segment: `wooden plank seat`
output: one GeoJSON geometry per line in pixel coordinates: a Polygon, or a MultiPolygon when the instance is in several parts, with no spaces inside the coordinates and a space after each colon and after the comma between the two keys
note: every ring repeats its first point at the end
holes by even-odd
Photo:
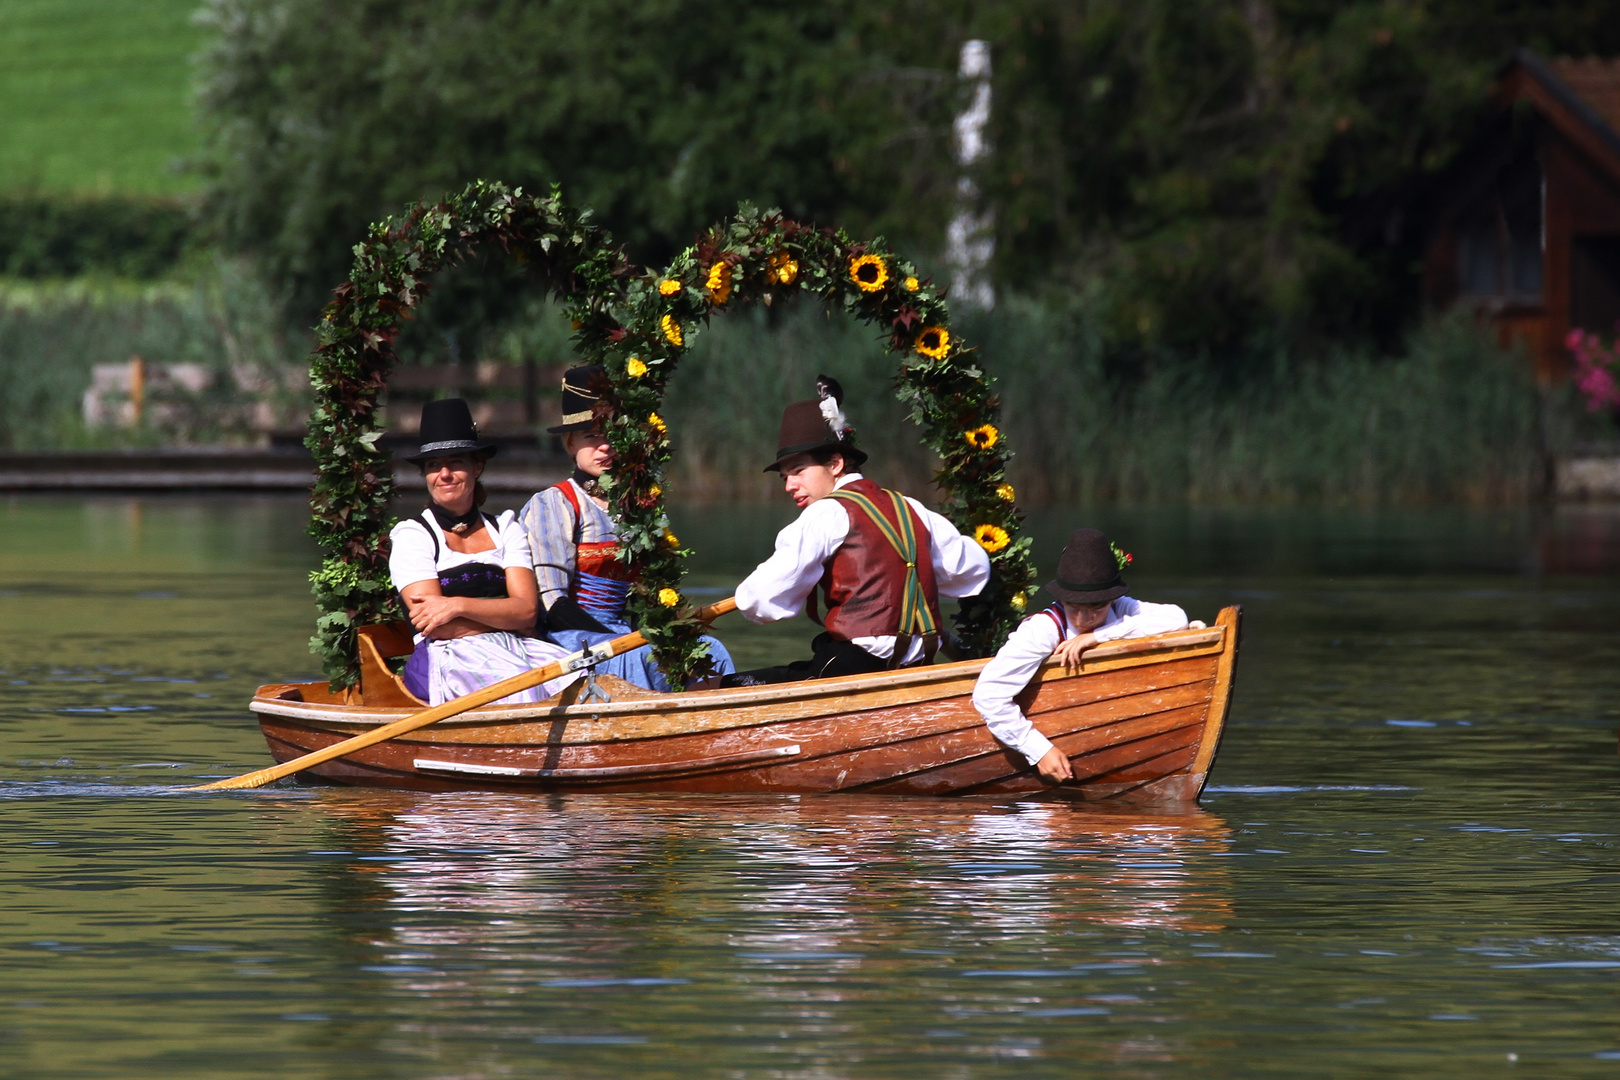
{"type": "MultiPolygon", "coordinates": [[[[429,704],[414,695],[387,663],[389,659],[411,655],[414,651],[414,635],[409,622],[395,621],[387,623],[366,625],[357,629],[357,648],[360,664],[359,694],[345,703],[389,707],[426,708],[429,704]]],[[[657,697],[662,695],[613,676],[601,675],[594,680],[607,701],[657,697]]],[[[551,699],[549,703],[565,705],[573,704],[586,684],[582,678],[551,699]]]]}

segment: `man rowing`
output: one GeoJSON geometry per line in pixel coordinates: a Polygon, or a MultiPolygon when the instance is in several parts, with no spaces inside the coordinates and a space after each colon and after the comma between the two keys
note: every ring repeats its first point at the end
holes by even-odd
{"type": "Polygon", "coordinates": [[[780,474],[786,491],[803,513],[777,535],[774,553],[736,588],[737,608],[752,622],[764,624],[794,617],[804,609],[825,628],[813,641],[811,659],[726,675],[722,686],[746,686],[873,672],[930,663],[943,636],[937,599],[977,595],[987,583],[990,567],[985,551],[946,520],[909,497],[879,487],[859,473],[868,456],[854,445],[853,432],[842,411],[843,391],[835,381],[823,375],[817,379],[818,399],[795,402],[784,411],[775,459],[764,471],[780,474]],[[822,592],[827,614],[818,619],[816,594],[822,592]]]}

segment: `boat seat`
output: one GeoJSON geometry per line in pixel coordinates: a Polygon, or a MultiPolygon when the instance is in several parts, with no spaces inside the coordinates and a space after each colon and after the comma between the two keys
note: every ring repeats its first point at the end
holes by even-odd
{"type": "Polygon", "coordinates": [[[406,688],[401,678],[392,671],[386,662],[388,658],[409,655],[414,652],[413,639],[408,622],[399,621],[362,626],[356,629],[360,676],[360,693],[366,706],[397,706],[426,707],[427,703],[418,698],[406,688]]]}
{"type": "MultiPolygon", "coordinates": [[[[414,696],[386,663],[387,658],[409,655],[414,652],[413,636],[408,623],[400,621],[359,627],[356,632],[360,669],[360,696],[364,705],[388,707],[393,706],[426,707],[428,703],[414,696]]],[[[600,675],[596,681],[612,701],[665,696],[610,675],[600,675]]],[[[547,703],[566,705],[573,704],[585,680],[578,680],[547,703]]]]}

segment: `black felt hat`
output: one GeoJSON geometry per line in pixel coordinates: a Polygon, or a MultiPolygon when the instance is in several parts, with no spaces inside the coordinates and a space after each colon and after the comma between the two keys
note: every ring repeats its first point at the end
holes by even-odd
{"type": "Polygon", "coordinates": [[[820,375],[817,379],[818,399],[794,402],[784,410],[775,460],[762,471],[769,473],[778,470],[782,462],[795,455],[822,450],[836,451],[843,455],[848,471],[857,471],[867,459],[867,455],[853,444],[854,429],[845,420],[842,410],[843,391],[840,385],[828,376],[820,375]]]}
{"type": "Polygon", "coordinates": [[[565,372],[562,387],[562,424],[546,429],[551,434],[593,430],[599,425],[597,408],[607,376],[603,365],[593,364],[571,368],[565,372]]]}
{"type": "Polygon", "coordinates": [[[1079,605],[1086,605],[1110,602],[1128,593],[1129,589],[1120,576],[1120,560],[1108,538],[1097,529],[1080,529],[1073,532],[1062,554],[1055,579],[1045,585],[1046,592],[1061,601],[1079,605]]]}
{"type": "Polygon", "coordinates": [[[423,407],[419,436],[423,442],[416,454],[406,456],[405,460],[418,463],[431,458],[460,453],[479,453],[486,457],[493,456],[497,448],[495,444],[480,440],[468,403],[463,399],[452,398],[428,402],[423,407]]]}

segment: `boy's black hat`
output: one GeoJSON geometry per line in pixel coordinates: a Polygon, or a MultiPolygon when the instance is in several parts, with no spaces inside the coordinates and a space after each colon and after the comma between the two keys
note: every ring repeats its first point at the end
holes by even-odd
{"type": "Polygon", "coordinates": [[[422,442],[417,454],[405,456],[405,460],[420,463],[430,458],[460,453],[478,453],[486,457],[493,456],[497,448],[495,444],[480,440],[468,403],[464,399],[452,398],[428,402],[423,407],[419,435],[422,442]]]}
{"type": "Polygon", "coordinates": [[[564,374],[561,399],[562,424],[546,429],[551,434],[561,434],[577,431],[590,431],[598,427],[599,421],[596,410],[607,377],[605,368],[600,363],[569,368],[564,374]]]}
{"type": "Polygon", "coordinates": [[[1061,601],[1079,605],[1086,605],[1110,602],[1128,593],[1128,586],[1121,580],[1119,561],[1109,540],[1101,531],[1094,529],[1079,529],[1073,532],[1062,554],[1055,579],[1045,585],[1046,592],[1061,601]]]}

